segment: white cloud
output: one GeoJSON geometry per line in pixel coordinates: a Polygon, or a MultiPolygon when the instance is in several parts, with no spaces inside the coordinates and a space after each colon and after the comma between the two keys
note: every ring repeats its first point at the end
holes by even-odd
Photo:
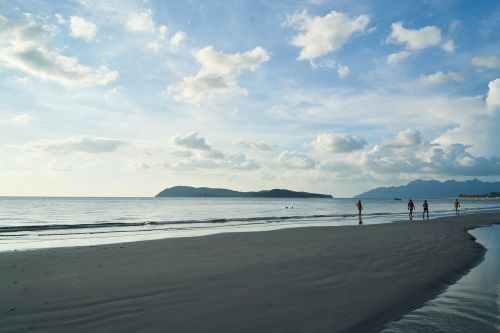
{"type": "Polygon", "coordinates": [[[310,16],[307,11],[305,11],[288,16],[285,25],[293,27],[300,32],[292,39],[292,44],[301,48],[298,60],[311,60],[316,58],[336,51],[342,47],[351,37],[355,33],[360,32],[364,32],[370,21],[369,15],[360,15],[354,19],[343,13],[332,11],[324,16],[310,16]]]}
{"type": "Polygon", "coordinates": [[[326,68],[330,68],[334,69],[337,68],[337,64],[335,60],[329,59],[325,59],[313,60],[313,59],[309,61],[311,66],[313,69],[326,68]]]}
{"type": "Polygon", "coordinates": [[[498,125],[500,122],[500,114],[497,112],[491,112],[483,111],[484,114],[469,117],[457,123],[457,125],[443,133],[432,142],[446,146],[459,143],[467,146],[470,152],[477,155],[488,156],[500,156],[500,148],[498,144],[500,141],[500,133],[498,130],[498,125]]]}
{"type": "Polygon", "coordinates": [[[127,26],[128,30],[135,32],[152,32],[152,33],[156,31],[155,24],[153,20],[153,12],[150,9],[144,10],[130,14],[127,22],[127,26]]]}
{"type": "Polygon", "coordinates": [[[319,162],[317,171],[327,172],[329,179],[337,177],[344,179],[350,175],[362,175],[362,177],[374,177],[378,179],[397,178],[402,179],[424,177],[474,176],[488,176],[500,174],[500,159],[496,157],[490,158],[474,155],[469,151],[471,147],[467,145],[456,143],[447,145],[443,144],[422,142],[420,134],[417,130],[407,129],[397,134],[393,140],[382,139],[382,143],[366,151],[355,151],[343,156],[342,160],[329,160],[319,162]]]}
{"type": "Polygon", "coordinates": [[[63,153],[82,152],[91,154],[110,153],[115,151],[130,144],[122,140],[103,138],[88,135],[86,136],[76,136],[64,139],[47,139],[29,143],[23,146],[23,150],[33,152],[63,153]]]}
{"type": "Polygon", "coordinates": [[[391,25],[391,34],[387,37],[387,41],[399,44],[404,44],[407,49],[412,50],[420,50],[428,47],[440,45],[439,44],[441,41],[441,30],[434,26],[428,26],[418,29],[407,29],[403,27],[403,22],[396,22],[391,25]]]}
{"type": "Polygon", "coordinates": [[[447,52],[450,53],[454,52],[455,48],[455,45],[453,41],[451,40],[448,41],[442,44],[442,49],[447,52]]]}
{"type": "Polygon", "coordinates": [[[498,78],[494,80],[489,82],[488,87],[489,88],[486,101],[489,110],[494,110],[498,108],[500,108],[500,79],[498,78]]]}
{"type": "Polygon", "coordinates": [[[162,48],[165,47],[167,34],[168,32],[168,28],[163,25],[156,29],[156,39],[152,41],[147,44],[147,48],[151,50],[156,53],[159,53],[162,48]]]}
{"type": "Polygon", "coordinates": [[[66,21],[62,15],[58,13],[55,13],[54,16],[58,24],[61,25],[66,23],[66,21]]]}
{"type": "Polygon", "coordinates": [[[337,72],[341,79],[345,77],[349,74],[350,70],[348,66],[343,65],[339,63],[338,65],[337,72]]]}
{"type": "Polygon", "coordinates": [[[207,159],[224,159],[224,154],[220,151],[214,149],[210,149],[212,150],[204,151],[200,152],[200,156],[207,159]]]}
{"type": "Polygon", "coordinates": [[[93,23],[88,21],[81,17],[75,16],[70,16],[70,25],[71,33],[70,33],[72,37],[82,39],[86,41],[90,41],[94,38],[97,31],[97,26],[93,23]]]}
{"type": "Polygon", "coordinates": [[[312,68],[314,69],[327,68],[336,69],[338,74],[340,78],[343,78],[347,76],[350,72],[350,71],[349,67],[340,63],[341,62],[337,63],[335,60],[329,59],[321,59],[316,61],[316,60],[311,59],[309,62],[312,68]]]}
{"type": "Polygon", "coordinates": [[[165,163],[165,168],[183,172],[198,169],[215,169],[219,166],[217,162],[212,160],[206,159],[200,159],[196,158],[194,159],[187,159],[170,162],[165,163]]]}
{"type": "Polygon", "coordinates": [[[233,169],[242,170],[256,170],[260,168],[259,164],[255,161],[247,158],[244,154],[238,153],[234,153],[236,154],[232,154],[228,155],[225,165],[226,166],[233,169]]]}
{"type": "MultiPolygon", "coordinates": [[[[450,175],[462,176],[473,175],[496,175],[500,173],[500,160],[496,158],[488,158],[475,155],[469,151],[471,147],[463,143],[441,144],[424,142],[419,131],[415,129],[407,129],[397,133],[392,139],[382,139],[381,143],[366,151],[357,151],[367,144],[350,145],[351,142],[362,142],[364,139],[350,140],[341,135],[338,141],[318,139],[314,141],[314,147],[323,152],[346,152],[341,161],[316,161],[306,154],[295,152],[285,151],[281,152],[274,162],[269,165],[278,173],[295,172],[307,172],[310,177],[321,177],[322,172],[327,172],[332,177],[343,177],[347,173],[353,173],[378,177],[389,177],[384,175],[389,175],[399,177],[439,176],[450,175]]],[[[190,158],[167,163],[166,167],[179,171],[186,172],[203,169],[230,169],[244,171],[250,171],[260,169],[259,161],[250,159],[240,153],[228,154],[218,159],[208,156],[213,151],[212,147],[205,142],[190,139],[185,145],[195,148],[190,158]]],[[[239,146],[249,148],[249,142],[237,140],[233,143],[239,146]]]]}
{"type": "Polygon", "coordinates": [[[261,151],[271,151],[277,149],[277,146],[271,146],[263,141],[259,141],[257,142],[251,143],[250,146],[252,148],[257,149],[261,151]]]}
{"type": "Polygon", "coordinates": [[[174,146],[176,146],[189,149],[209,151],[212,150],[211,146],[207,144],[204,138],[197,136],[200,133],[194,132],[184,136],[180,136],[180,135],[172,137],[170,141],[174,146]]]}
{"type": "Polygon", "coordinates": [[[361,153],[357,158],[353,159],[354,162],[351,168],[358,167],[361,172],[371,172],[379,174],[397,174],[402,175],[406,174],[415,177],[427,175],[438,176],[468,176],[472,175],[477,176],[497,175],[500,174],[500,159],[494,158],[477,157],[468,152],[468,147],[462,144],[440,145],[421,145],[412,149],[393,149],[394,147],[381,146],[377,145],[369,151],[361,153]]]}
{"type": "Polygon", "coordinates": [[[30,122],[30,121],[34,119],[34,117],[30,115],[26,114],[18,114],[20,115],[13,116],[11,119],[12,122],[19,124],[26,124],[30,122]]]}
{"type": "Polygon", "coordinates": [[[315,167],[316,163],[315,161],[306,155],[301,154],[294,152],[284,151],[280,153],[280,154],[276,160],[280,166],[287,168],[298,169],[311,169],[315,167]]]}
{"type": "Polygon", "coordinates": [[[223,159],[225,155],[221,152],[212,148],[211,146],[207,144],[205,138],[199,137],[197,132],[193,132],[185,136],[180,136],[180,135],[172,137],[170,141],[171,146],[174,148],[174,153],[178,156],[189,156],[189,153],[193,154],[193,152],[189,152],[190,150],[195,151],[199,159],[223,159]]]}
{"type": "Polygon", "coordinates": [[[390,54],[387,58],[387,64],[394,64],[410,56],[413,52],[430,47],[440,46],[446,52],[451,53],[454,51],[455,47],[453,40],[448,40],[441,44],[442,40],[441,31],[437,26],[428,26],[418,29],[407,29],[403,26],[403,22],[398,22],[391,24],[391,32],[385,41],[389,43],[401,44],[405,46],[405,50],[395,53],[390,54]]]}
{"type": "Polygon", "coordinates": [[[350,152],[356,150],[362,149],[367,143],[365,139],[357,135],[351,135],[343,133],[322,133],[317,135],[316,139],[310,143],[310,146],[320,152],[329,153],[339,153],[350,152]]]}
{"type": "Polygon", "coordinates": [[[454,144],[444,147],[436,147],[432,148],[428,156],[425,167],[430,170],[429,172],[447,175],[472,175],[477,176],[496,175],[500,175],[500,159],[494,158],[476,157],[467,151],[468,147],[461,144],[454,144]]]}
{"type": "Polygon", "coordinates": [[[105,65],[98,68],[82,65],[76,57],[71,57],[65,56],[57,51],[50,50],[47,45],[52,33],[44,26],[38,25],[32,21],[25,23],[18,23],[10,22],[0,15],[0,61],[10,67],[15,68],[33,76],[46,80],[51,80],[66,85],[104,85],[118,78],[118,72],[109,70],[105,65]]]}
{"type": "Polygon", "coordinates": [[[196,75],[184,77],[182,81],[174,85],[168,86],[168,92],[173,95],[178,100],[197,105],[203,100],[212,99],[219,95],[234,94],[244,94],[247,92],[240,87],[237,81],[237,76],[244,70],[254,71],[263,63],[268,61],[270,57],[267,51],[261,47],[257,47],[252,50],[242,53],[227,54],[214,50],[213,46],[208,46],[195,52],[194,56],[197,62],[201,65],[201,69],[196,75]]]}
{"type": "Polygon", "coordinates": [[[461,73],[453,72],[448,72],[446,73],[442,71],[438,71],[438,72],[432,74],[426,75],[421,75],[419,78],[419,82],[424,85],[436,85],[443,84],[447,82],[460,82],[464,81],[464,77],[461,73]]]}
{"type": "Polygon", "coordinates": [[[397,53],[393,53],[388,56],[387,59],[387,63],[390,64],[394,64],[399,62],[409,57],[411,53],[408,51],[404,50],[402,51],[397,53]]]}
{"type": "Polygon", "coordinates": [[[358,167],[365,172],[369,172],[377,174],[384,173],[415,173],[421,171],[422,161],[419,159],[424,155],[422,154],[414,152],[404,154],[406,151],[395,150],[389,147],[385,147],[381,145],[375,145],[372,149],[361,153],[352,160],[352,167],[358,167]]]}
{"type": "Polygon", "coordinates": [[[472,65],[479,68],[500,69],[500,57],[492,56],[488,56],[490,57],[474,57],[472,60],[472,65]]]}
{"type": "Polygon", "coordinates": [[[454,127],[446,131],[433,141],[434,142],[443,145],[451,145],[455,143],[460,143],[466,145],[472,153],[487,156],[500,156],[500,147],[497,142],[500,142],[500,132],[497,127],[500,122],[500,79],[496,79],[489,82],[489,89],[487,95],[486,100],[482,106],[477,108],[481,111],[456,120],[454,127]]]}
{"type": "Polygon", "coordinates": [[[271,151],[279,149],[279,147],[275,145],[272,146],[267,143],[263,141],[252,142],[248,142],[244,140],[240,139],[238,139],[233,141],[233,144],[239,147],[244,148],[254,149],[262,151],[271,151]]]}
{"type": "MultiPolygon", "coordinates": [[[[221,168],[247,171],[260,169],[259,165],[255,160],[249,159],[243,154],[239,153],[234,153],[227,156],[219,156],[218,158],[199,156],[165,163],[165,167],[171,169],[182,172],[187,172],[198,169],[223,169],[221,168]]],[[[202,151],[202,154],[214,152],[217,151],[212,150],[210,151],[202,151]]]]}
{"type": "Polygon", "coordinates": [[[126,99],[126,98],[123,93],[123,89],[124,90],[122,86],[116,86],[108,90],[104,96],[106,100],[123,99],[121,100],[126,99]]]}
{"type": "Polygon", "coordinates": [[[390,140],[383,140],[383,146],[388,147],[399,148],[415,146],[421,144],[421,135],[420,131],[413,129],[407,129],[398,133],[394,139],[390,140]]]}
{"type": "Polygon", "coordinates": [[[146,47],[153,52],[158,53],[163,49],[174,51],[182,45],[187,38],[187,34],[182,31],[177,31],[174,35],[167,39],[169,30],[167,26],[164,25],[156,26],[153,18],[154,14],[152,10],[146,9],[130,14],[127,23],[127,29],[134,32],[143,32],[153,34],[155,35],[155,39],[150,41],[146,44],[146,47]]]}
{"type": "Polygon", "coordinates": [[[186,39],[187,39],[187,35],[185,32],[181,31],[178,31],[171,37],[170,42],[173,46],[177,47],[183,44],[186,39]]]}

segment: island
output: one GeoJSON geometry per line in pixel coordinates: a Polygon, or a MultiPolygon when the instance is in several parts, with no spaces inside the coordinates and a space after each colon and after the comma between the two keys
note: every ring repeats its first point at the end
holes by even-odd
{"type": "Polygon", "coordinates": [[[483,182],[477,179],[461,181],[453,180],[447,180],[443,182],[436,180],[424,180],[418,179],[407,184],[399,186],[383,187],[376,188],[358,195],[354,198],[374,198],[381,199],[404,198],[422,199],[437,198],[455,198],[461,193],[467,193],[474,196],[481,195],[492,192],[500,192],[500,182],[483,182]]]}
{"type": "Polygon", "coordinates": [[[334,198],[330,195],[305,192],[299,192],[283,189],[277,189],[257,191],[247,192],[243,192],[221,188],[194,187],[186,186],[175,186],[166,189],[157,194],[156,197],[228,197],[251,198],[334,198]]]}

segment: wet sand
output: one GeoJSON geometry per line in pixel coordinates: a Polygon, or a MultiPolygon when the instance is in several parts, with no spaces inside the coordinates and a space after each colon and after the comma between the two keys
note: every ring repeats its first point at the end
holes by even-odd
{"type": "Polygon", "coordinates": [[[52,249],[21,252],[0,253],[0,332],[319,332],[368,332],[380,330],[385,323],[423,304],[480,262],[485,250],[465,231],[471,228],[500,222],[500,213],[445,218],[427,221],[416,220],[389,224],[336,227],[312,227],[260,232],[223,234],[190,238],[170,239],[89,247],[52,249]]]}

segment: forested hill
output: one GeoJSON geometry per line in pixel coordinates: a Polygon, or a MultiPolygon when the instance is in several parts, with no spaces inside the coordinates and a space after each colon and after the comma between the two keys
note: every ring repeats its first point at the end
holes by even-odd
{"type": "Polygon", "coordinates": [[[476,195],[500,191],[500,182],[483,182],[476,179],[463,181],[448,180],[443,182],[436,180],[416,180],[411,182],[406,185],[387,187],[380,187],[357,195],[356,198],[402,198],[406,199],[411,198],[423,198],[456,197],[460,194],[476,195]]]}
{"type": "Polygon", "coordinates": [[[299,192],[283,189],[276,189],[251,192],[243,192],[220,188],[216,188],[198,187],[200,188],[185,186],[175,186],[164,190],[157,194],[156,197],[237,197],[260,198],[332,198],[332,195],[303,192],[299,192]]]}

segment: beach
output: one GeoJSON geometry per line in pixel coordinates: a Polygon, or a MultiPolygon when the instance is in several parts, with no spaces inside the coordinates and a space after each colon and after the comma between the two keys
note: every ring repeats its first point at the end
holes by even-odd
{"type": "Polygon", "coordinates": [[[480,262],[485,250],[466,230],[500,222],[500,213],[449,217],[426,221],[417,220],[375,225],[297,228],[258,232],[226,233],[199,237],[177,238],[86,247],[60,248],[0,253],[0,325],[2,332],[21,332],[31,330],[41,332],[267,332],[377,332],[386,323],[423,304],[480,262]]]}

